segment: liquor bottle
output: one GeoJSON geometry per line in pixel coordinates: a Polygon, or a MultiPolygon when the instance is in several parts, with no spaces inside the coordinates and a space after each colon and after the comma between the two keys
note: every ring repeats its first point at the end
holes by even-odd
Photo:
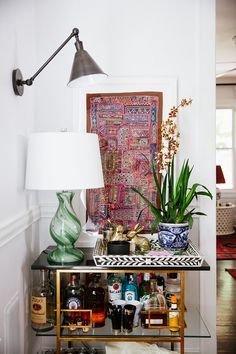
{"type": "Polygon", "coordinates": [[[92,326],[95,327],[103,327],[105,324],[105,291],[103,287],[101,286],[100,281],[101,275],[99,274],[93,274],[91,283],[89,285],[86,291],[86,306],[87,308],[92,310],[92,326]]]}
{"type": "Polygon", "coordinates": [[[47,270],[43,269],[40,272],[40,283],[33,287],[32,291],[31,304],[31,316],[32,328],[36,331],[43,332],[51,330],[55,324],[55,311],[54,313],[55,305],[55,290],[50,282],[48,278],[48,274],[47,270]]]}
{"type": "Polygon", "coordinates": [[[163,277],[159,275],[156,277],[157,283],[157,291],[162,294],[164,293],[165,286],[165,282],[164,277],[163,277]]]}
{"type": "Polygon", "coordinates": [[[177,311],[178,307],[177,303],[177,299],[176,295],[172,295],[171,298],[171,306],[169,314],[169,329],[172,333],[173,332],[179,331],[179,313],[177,311]],[[171,311],[172,310],[174,311],[171,311]]]}
{"type": "Polygon", "coordinates": [[[122,296],[122,280],[118,273],[113,273],[109,275],[107,280],[108,290],[108,300],[109,302],[113,302],[115,300],[121,300],[122,296]]]}
{"type": "Polygon", "coordinates": [[[177,273],[168,273],[167,276],[166,283],[165,294],[167,302],[168,307],[172,306],[171,305],[171,297],[172,295],[176,295],[178,301],[180,298],[181,287],[180,280],[177,273]]]}
{"type": "MultiPolygon", "coordinates": [[[[64,308],[66,309],[77,310],[82,309],[84,308],[84,304],[85,290],[83,285],[79,285],[78,281],[77,280],[77,275],[75,274],[70,273],[70,280],[64,291],[64,308]]],[[[65,322],[68,325],[80,325],[82,321],[81,318],[81,313],[72,311],[70,312],[64,312],[64,316],[65,322]]],[[[70,329],[72,330],[76,328],[72,326],[70,329]]]]}
{"type": "Polygon", "coordinates": [[[143,279],[139,285],[139,298],[142,303],[145,297],[150,294],[151,290],[150,283],[150,273],[144,273],[143,275],[143,279]]]}
{"type": "Polygon", "coordinates": [[[125,301],[129,301],[138,300],[138,292],[136,284],[135,285],[133,274],[129,274],[128,277],[128,281],[126,283],[124,291],[124,299],[125,301]]]}

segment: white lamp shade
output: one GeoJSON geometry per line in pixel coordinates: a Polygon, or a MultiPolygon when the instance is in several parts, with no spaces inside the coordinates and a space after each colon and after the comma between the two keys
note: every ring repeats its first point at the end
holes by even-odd
{"type": "Polygon", "coordinates": [[[104,186],[103,175],[101,161],[98,138],[97,134],[87,133],[63,132],[48,132],[44,133],[35,133],[30,135],[28,146],[25,189],[36,190],[73,190],[93,188],[99,188],[104,186]]]}

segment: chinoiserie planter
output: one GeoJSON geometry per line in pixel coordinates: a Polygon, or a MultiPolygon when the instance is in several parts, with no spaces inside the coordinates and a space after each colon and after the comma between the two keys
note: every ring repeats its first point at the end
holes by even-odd
{"type": "Polygon", "coordinates": [[[175,251],[184,250],[188,247],[189,239],[189,224],[187,223],[177,224],[163,223],[159,223],[158,228],[158,238],[160,246],[167,250],[175,251]]]}

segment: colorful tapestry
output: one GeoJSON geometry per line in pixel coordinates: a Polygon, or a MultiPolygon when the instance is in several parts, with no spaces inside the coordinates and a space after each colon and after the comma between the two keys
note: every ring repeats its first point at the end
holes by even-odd
{"type": "Polygon", "coordinates": [[[132,191],[132,186],[141,188],[142,192],[156,204],[157,196],[149,164],[150,158],[155,156],[160,146],[161,133],[160,135],[162,112],[162,93],[158,92],[141,92],[136,93],[131,93],[87,94],[87,131],[98,134],[101,154],[104,178],[105,188],[101,189],[89,190],[87,196],[88,229],[101,230],[106,219],[110,218],[115,221],[124,225],[128,231],[138,222],[143,225],[146,231],[150,230],[153,217],[143,200],[139,196],[138,194],[132,191]]]}

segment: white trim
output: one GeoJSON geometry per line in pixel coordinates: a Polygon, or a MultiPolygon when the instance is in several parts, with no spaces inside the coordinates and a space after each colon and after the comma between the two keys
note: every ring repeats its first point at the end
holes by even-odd
{"type": "MultiPolygon", "coordinates": [[[[11,325],[11,321],[10,323],[9,319],[11,315],[11,310],[12,312],[14,308],[16,305],[18,309],[17,313],[15,313],[17,323],[19,323],[19,294],[17,291],[12,297],[5,307],[4,310],[4,354],[11,354],[9,351],[10,341],[11,343],[12,337],[12,332],[10,327],[11,325]]],[[[17,340],[16,343],[18,342],[17,340]]],[[[18,335],[19,336],[19,332],[18,335]]],[[[18,338],[19,341],[19,337],[18,338]]]]}
{"type": "Polygon", "coordinates": [[[13,219],[8,221],[5,225],[0,225],[0,247],[4,246],[6,244],[11,241],[16,237],[27,229],[27,228],[40,219],[41,215],[39,206],[35,206],[30,209],[19,215],[13,219]]]}

